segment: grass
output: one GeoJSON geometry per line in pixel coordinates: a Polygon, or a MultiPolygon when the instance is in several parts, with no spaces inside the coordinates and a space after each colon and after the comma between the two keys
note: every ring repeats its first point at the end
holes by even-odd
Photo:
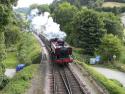
{"type": "Polygon", "coordinates": [[[109,92],[109,94],[125,94],[125,90],[120,84],[118,81],[111,80],[106,78],[105,76],[101,74],[91,67],[85,63],[84,64],[84,60],[82,56],[78,53],[74,53],[75,58],[76,62],[77,63],[81,65],[83,67],[89,72],[87,73],[90,73],[93,78],[98,82],[102,84],[109,92]]]}
{"type": "Polygon", "coordinates": [[[125,7],[125,3],[112,2],[104,2],[102,6],[103,7],[111,7],[109,8],[118,7],[125,7]]]}
{"type": "Polygon", "coordinates": [[[7,57],[4,62],[4,64],[6,68],[15,68],[18,63],[19,65],[19,62],[17,58],[16,52],[8,52],[7,57]]]}
{"type": "Polygon", "coordinates": [[[114,79],[109,79],[112,81],[116,84],[120,86],[121,87],[123,87],[123,85],[118,81],[114,79]]]}
{"type": "Polygon", "coordinates": [[[32,65],[31,65],[25,68],[21,71],[16,74],[14,78],[10,80],[9,84],[0,92],[0,94],[24,94],[25,93],[27,88],[29,87],[30,83],[30,81],[35,73],[37,72],[38,66],[39,65],[34,65],[36,64],[32,65]]]}

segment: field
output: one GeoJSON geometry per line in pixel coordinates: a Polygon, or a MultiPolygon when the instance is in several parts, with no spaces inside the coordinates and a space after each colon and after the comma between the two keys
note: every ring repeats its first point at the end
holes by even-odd
{"type": "Polygon", "coordinates": [[[103,3],[102,7],[112,7],[110,8],[115,7],[124,7],[125,5],[125,3],[112,2],[107,2],[103,3]]]}

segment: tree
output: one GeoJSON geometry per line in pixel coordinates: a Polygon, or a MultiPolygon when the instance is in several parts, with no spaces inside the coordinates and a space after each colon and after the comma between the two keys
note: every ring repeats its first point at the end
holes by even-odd
{"type": "Polygon", "coordinates": [[[84,50],[84,54],[93,55],[94,55],[95,50],[96,50],[101,43],[101,39],[103,36],[105,32],[104,26],[103,19],[100,15],[100,14],[92,10],[84,9],[82,11],[78,12],[74,18],[73,22],[74,32],[72,32],[73,41],[72,42],[74,46],[82,47],[84,50]]]}
{"type": "Polygon", "coordinates": [[[101,44],[99,48],[99,52],[102,57],[103,60],[106,61],[112,61],[113,59],[113,55],[116,55],[116,59],[118,60],[121,54],[122,48],[122,43],[120,39],[115,36],[111,34],[106,34],[101,40],[102,43],[101,44]]]}
{"type": "Polygon", "coordinates": [[[104,1],[105,0],[86,0],[86,4],[84,4],[90,8],[100,8],[102,5],[104,1]]]}
{"type": "Polygon", "coordinates": [[[73,19],[74,16],[77,12],[78,11],[76,7],[70,4],[70,3],[65,2],[61,4],[60,3],[57,10],[55,10],[54,15],[54,19],[56,22],[60,24],[60,26],[61,30],[65,32],[69,35],[71,30],[71,23],[73,19]]]}
{"type": "Polygon", "coordinates": [[[38,6],[38,10],[43,13],[46,12],[50,12],[50,10],[49,5],[45,4],[40,5],[38,6]]]}
{"type": "Polygon", "coordinates": [[[79,8],[81,6],[80,1],[81,0],[61,0],[61,2],[68,2],[73,5],[74,5],[79,8]]]}
{"type": "Polygon", "coordinates": [[[6,26],[7,26],[11,19],[10,18],[11,14],[12,16],[12,4],[13,4],[15,0],[7,1],[6,2],[3,0],[1,0],[0,3],[0,29],[1,27],[0,32],[0,62],[2,62],[5,58],[5,53],[6,55],[5,48],[6,50],[5,45],[5,41],[4,34],[6,26]]]}
{"type": "Polygon", "coordinates": [[[54,2],[49,5],[51,12],[52,16],[58,9],[59,5],[67,1],[68,0],[54,0],[52,1],[54,2]]]}
{"type": "MultiPolygon", "coordinates": [[[[5,30],[6,27],[9,23],[11,19],[10,18],[12,14],[12,5],[16,3],[15,2],[18,0],[0,0],[0,70],[5,70],[4,69],[3,65],[4,67],[3,63],[2,65],[4,58],[5,60],[6,51],[5,42],[5,38],[4,34],[6,29],[5,30]]],[[[5,86],[7,82],[6,83],[7,80],[5,76],[4,75],[4,71],[1,72],[3,73],[0,73],[0,89],[4,87],[5,86]]]]}
{"type": "Polygon", "coordinates": [[[37,8],[41,14],[42,11],[42,13],[46,12],[50,12],[50,9],[48,4],[44,4],[40,5],[36,4],[32,4],[30,7],[31,11],[32,9],[36,9],[37,8]]]}
{"type": "Polygon", "coordinates": [[[0,0],[0,4],[3,4],[8,6],[12,8],[12,5],[16,5],[16,4],[18,0],[0,0]]]}
{"type": "Polygon", "coordinates": [[[104,17],[105,29],[107,30],[107,34],[112,34],[116,36],[117,36],[122,39],[123,35],[123,26],[122,26],[120,18],[111,13],[103,13],[102,16],[104,17]]]}
{"type": "Polygon", "coordinates": [[[54,4],[56,1],[56,3],[60,2],[60,3],[64,2],[68,2],[73,5],[74,5],[79,8],[84,5],[90,8],[92,8],[101,7],[104,1],[105,0],[54,0],[54,4]]]}

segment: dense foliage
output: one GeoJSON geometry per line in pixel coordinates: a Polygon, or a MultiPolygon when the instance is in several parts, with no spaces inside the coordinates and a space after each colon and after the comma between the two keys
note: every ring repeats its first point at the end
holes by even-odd
{"type": "Polygon", "coordinates": [[[75,5],[75,6],[80,8],[80,7],[84,5],[90,8],[101,7],[102,3],[103,5],[104,0],[63,0],[57,1],[59,0],[54,0],[54,2],[59,2],[57,3],[61,2],[59,3],[64,2],[66,2],[64,1],[71,3],[69,4],[75,5]]]}
{"type": "Polygon", "coordinates": [[[117,38],[118,37],[111,35],[113,34],[108,34],[110,35],[106,35],[102,38],[101,42],[102,42],[99,48],[99,53],[102,57],[103,61],[113,61],[113,59],[115,59],[115,60],[119,58],[121,54],[122,49],[122,45],[121,40],[117,38]],[[112,58],[114,57],[112,56],[116,56],[116,58],[112,58]]]}
{"type": "Polygon", "coordinates": [[[38,43],[36,46],[36,50],[32,51],[32,53],[30,53],[34,46],[35,45],[31,45],[33,41],[33,43],[37,43],[35,39],[35,42],[33,37],[30,36],[33,36],[23,32],[28,31],[29,27],[29,22],[25,19],[26,17],[26,15],[24,14],[15,13],[12,8],[13,5],[15,5],[17,0],[3,0],[1,1],[0,2],[0,35],[0,89],[3,89],[6,85],[8,83],[8,79],[4,74],[6,65],[8,67],[6,64],[6,62],[9,62],[8,65],[12,63],[10,62],[13,61],[13,62],[11,66],[15,65],[14,66],[14,67],[18,65],[16,64],[23,63],[27,65],[28,65],[35,61],[36,62],[38,61],[39,63],[40,58],[39,60],[40,52],[40,48],[37,47],[38,43]],[[8,58],[9,53],[11,53],[13,57],[10,59],[6,59],[6,57],[8,58]],[[14,56],[14,59],[18,61],[15,61],[13,59],[14,56]],[[12,54],[13,52],[14,54],[14,55],[12,54]],[[6,61],[9,60],[11,61],[6,61]],[[18,57],[20,58],[17,58],[18,57]],[[37,58],[37,61],[36,60],[37,58]]]}
{"type": "Polygon", "coordinates": [[[22,34],[23,37],[21,39],[21,43],[19,44],[18,51],[18,56],[20,63],[26,64],[27,65],[31,64],[31,58],[28,57],[28,53],[27,52],[29,45],[29,38],[26,34],[22,34]]]}
{"type": "Polygon", "coordinates": [[[62,3],[65,2],[67,2],[71,4],[76,6],[76,7],[80,8],[84,6],[89,7],[87,8],[92,8],[98,11],[111,12],[115,14],[119,14],[125,12],[125,7],[124,6],[118,7],[102,7],[103,3],[108,2],[115,2],[124,3],[125,1],[125,0],[53,0],[55,1],[51,4],[50,8],[51,6],[51,11],[54,11],[54,9],[57,9],[57,6],[62,3]]]}
{"type": "MultiPolygon", "coordinates": [[[[12,20],[11,17],[13,15],[12,12],[12,5],[16,3],[17,0],[0,0],[0,70],[4,70],[3,67],[5,65],[2,64],[4,59],[6,58],[6,52],[5,37],[5,32],[8,25],[11,21],[12,20]]],[[[5,76],[4,75],[4,71],[0,71],[0,89],[1,89],[7,84],[7,80],[5,76]]]]}
{"type": "Polygon", "coordinates": [[[50,12],[50,10],[49,5],[45,4],[40,5],[34,4],[33,3],[30,7],[30,10],[35,9],[37,8],[41,14],[42,11],[42,13],[46,12],[50,12]]]}
{"type": "Polygon", "coordinates": [[[97,49],[101,42],[100,40],[105,33],[103,20],[98,13],[93,11],[94,10],[83,10],[79,12],[78,12],[73,21],[73,27],[76,27],[74,28],[73,37],[74,37],[73,41],[73,45],[78,45],[78,46],[83,48],[84,50],[84,52],[85,54],[94,55],[95,50],[97,49]]]}
{"type": "Polygon", "coordinates": [[[72,31],[72,27],[70,23],[71,21],[72,23],[73,17],[77,12],[79,10],[74,6],[69,3],[65,2],[63,3],[58,6],[58,10],[55,10],[54,13],[54,18],[56,22],[60,24],[60,25],[61,30],[65,31],[69,36],[71,29],[72,31]]]}
{"type": "Polygon", "coordinates": [[[40,52],[40,46],[39,46],[37,41],[36,40],[32,35],[30,32],[26,32],[28,33],[21,33],[22,37],[18,46],[18,55],[17,56],[19,60],[19,64],[20,63],[28,65],[31,65],[33,63],[39,63],[40,61],[40,54],[41,50],[40,52]]]}
{"type": "Polygon", "coordinates": [[[101,39],[106,35],[104,34],[112,34],[115,36],[117,36],[116,39],[118,38],[119,40],[120,38],[121,42],[124,36],[123,31],[123,26],[121,23],[120,18],[112,13],[99,12],[94,10],[88,9],[83,7],[78,10],[78,9],[76,6],[72,5],[69,3],[65,2],[61,2],[62,0],[60,2],[56,3],[55,2],[51,5],[50,4],[50,8],[52,7],[52,15],[54,16],[54,20],[58,23],[60,24],[61,30],[62,30],[67,33],[67,41],[72,45],[76,47],[84,48],[83,49],[83,53],[87,55],[94,56],[97,50],[99,50],[99,47],[102,43],[101,39]],[[55,7],[52,6],[53,4],[56,5],[57,3],[57,6],[55,7]]]}
{"type": "Polygon", "coordinates": [[[101,15],[105,18],[103,20],[105,25],[104,26],[106,30],[107,34],[112,34],[116,36],[117,36],[122,39],[123,37],[123,24],[122,26],[121,21],[119,17],[114,15],[115,14],[109,13],[104,13],[101,15]]]}

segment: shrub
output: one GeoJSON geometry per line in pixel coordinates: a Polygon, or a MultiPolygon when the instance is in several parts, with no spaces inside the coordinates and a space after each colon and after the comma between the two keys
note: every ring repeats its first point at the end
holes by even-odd
{"type": "Polygon", "coordinates": [[[121,54],[122,48],[123,47],[120,39],[119,39],[115,36],[114,36],[111,34],[107,35],[105,35],[102,39],[102,43],[99,48],[99,54],[103,57],[101,58],[105,61],[109,61],[113,60],[113,55],[116,55],[116,59],[118,60],[121,54]]]}
{"type": "Polygon", "coordinates": [[[6,76],[0,76],[0,91],[2,89],[8,84],[9,80],[6,76]]]}
{"type": "Polygon", "coordinates": [[[74,48],[73,50],[74,52],[79,54],[83,54],[83,49],[78,48],[74,48]]]}
{"type": "Polygon", "coordinates": [[[39,44],[36,39],[35,39],[31,33],[24,33],[22,36],[21,42],[18,46],[18,58],[21,64],[22,63],[28,65],[33,64],[31,63],[36,63],[40,62],[40,57],[41,49],[40,51],[41,48],[39,44]]]}

